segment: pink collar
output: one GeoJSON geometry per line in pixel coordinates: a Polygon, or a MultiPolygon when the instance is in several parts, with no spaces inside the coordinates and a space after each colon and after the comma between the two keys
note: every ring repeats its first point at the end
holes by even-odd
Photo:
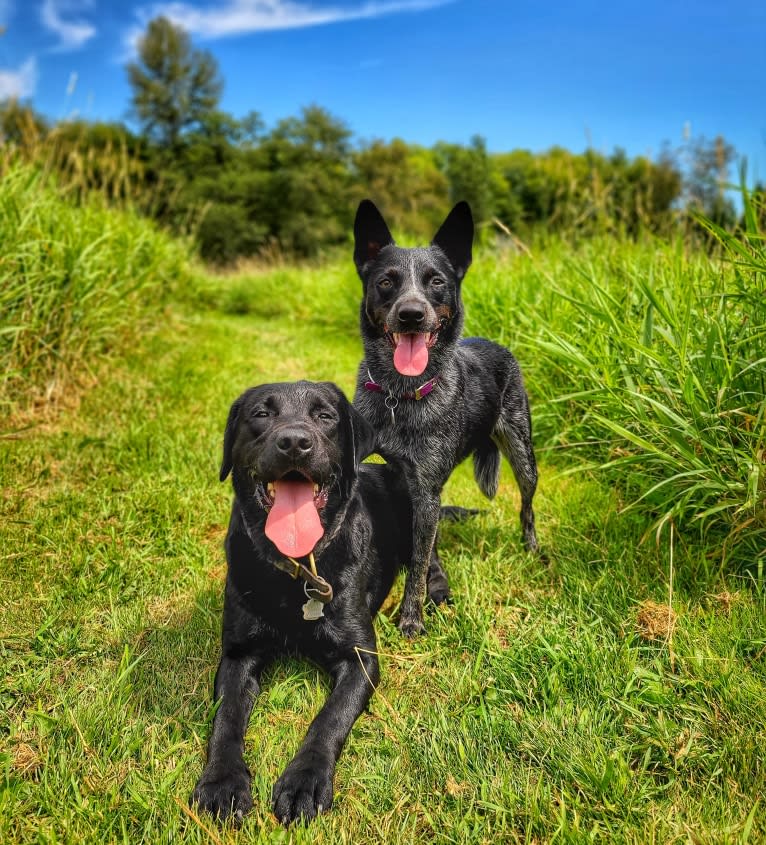
{"type": "MultiPolygon", "coordinates": [[[[433,391],[439,380],[438,374],[413,391],[409,391],[399,395],[396,399],[402,399],[419,401],[433,391]]],[[[364,388],[369,391],[376,392],[387,393],[389,397],[393,397],[392,391],[386,391],[384,387],[376,382],[375,382],[368,369],[369,380],[364,383],[364,388]]]]}

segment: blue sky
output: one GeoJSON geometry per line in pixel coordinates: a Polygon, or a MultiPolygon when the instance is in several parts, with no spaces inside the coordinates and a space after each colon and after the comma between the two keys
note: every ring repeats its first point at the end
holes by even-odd
{"type": "Polygon", "coordinates": [[[124,67],[133,53],[136,37],[154,15],[164,14],[189,30],[196,45],[214,53],[226,84],[221,107],[239,117],[254,108],[270,126],[280,118],[297,114],[302,106],[317,103],[345,121],[358,139],[399,137],[426,145],[442,140],[466,143],[474,133],[484,135],[492,152],[524,147],[536,151],[558,144],[579,152],[588,145],[607,153],[620,146],[630,154],[658,154],[663,141],[681,145],[685,126],[695,135],[723,135],[748,159],[750,175],[766,181],[766,2],[709,1],[577,2],[514,0],[191,0],[144,2],[95,0],[0,0],[0,98],[15,95],[30,100],[39,111],[54,119],[76,116],[94,120],[128,120],[130,92],[124,67]]]}

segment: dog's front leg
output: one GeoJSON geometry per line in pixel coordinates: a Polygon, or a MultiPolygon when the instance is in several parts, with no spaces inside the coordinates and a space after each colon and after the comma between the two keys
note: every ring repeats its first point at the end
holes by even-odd
{"type": "Polygon", "coordinates": [[[374,635],[363,650],[353,652],[330,668],[334,683],[332,691],[324,705],[313,721],[299,750],[275,784],[272,793],[273,812],[284,825],[299,820],[307,823],[318,814],[329,810],[333,801],[333,781],[336,762],[354,723],[364,710],[380,678],[374,635]]]}
{"type": "Polygon", "coordinates": [[[440,497],[438,492],[424,492],[411,484],[410,488],[413,492],[414,507],[413,520],[413,547],[411,564],[407,572],[404,593],[400,611],[399,629],[407,638],[412,638],[425,632],[423,621],[423,608],[426,592],[427,575],[433,547],[435,542],[440,512],[440,497]]]}
{"type": "Polygon", "coordinates": [[[246,656],[233,652],[234,656],[224,652],[216,674],[214,700],[220,703],[213,722],[212,732],[209,740],[207,763],[192,795],[192,801],[222,820],[231,817],[238,823],[252,807],[251,776],[243,757],[245,733],[255,698],[260,690],[258,676],[263,666],[262,660],[252,655],[246,656]]]}

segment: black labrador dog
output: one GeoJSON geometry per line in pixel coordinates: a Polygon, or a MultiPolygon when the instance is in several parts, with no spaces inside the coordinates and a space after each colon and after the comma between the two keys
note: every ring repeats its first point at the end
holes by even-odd
{"type": "Polygon", "coordinates": [[[508,458],[521,492],[521,521],[523,541],[530,551],[538,548],[532,502],[537,483],[537,468],[533,450],[529,404],[518,363],[508,349],[483,338],[460,339],[463,323],[461,283],[472,260],[473,221],[469,205],[462,201],[453,208],[427,248],[401,248],[396,245],[380,212],[370,200],[363,200],[356,213],[354,260],[363,285],[360,321],[365,356],[359,368],[354,405],[376,430],[376,450],[389,462],[398,463],[407,478],[414,504],[413,557],[407,576],[399,626],[404,635],[412,637],[423,631],[422,606],[426,591],[435,602],[449,595],[447,578],[432,553],[440,512],[440,492],[456,465],[472,454],[476,481],[484,494],[492,499],[498,488],[501,452],[508,458]]]}
{"type": "Polygon", "coordinates": [[[367,704],[380,677],[372,619],[389,592],[397,571],[411,558],[411,500],[406,482],[392,466],[359,463],[374,450],[374,431],[334,384],[302,382],[264,385],[247,390],[231,407],[224,437],[221,481],[231,473],[235,496],[225,545],[228,565],[225,593],[221,658],[215,680],[215,700],[219,703],[209,741],[207,762],[191,800],[218,817],[239,820],[252,806],[250,773],[243,759],[244,737],[263,669],[276,657],[289,652],[305,656],[329,672],[333,689],[310,727],[301,746],[272,789],[274,815],[284,823],[309,819],[332,806],[334,769],[349,731],[367,704]]]}

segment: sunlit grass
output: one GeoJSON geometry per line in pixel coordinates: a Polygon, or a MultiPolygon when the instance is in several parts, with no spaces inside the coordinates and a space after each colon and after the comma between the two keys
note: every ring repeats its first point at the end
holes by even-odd
{"type": "Polygon", "coordinates": [[[188,246],[163,234],[152,223],[131,213],[106,209],[95,197],[78,207],[68,203],[39,168],[14,162],[0,168],[0,382],[0,408],[3,414],[60,398],[81,379],[93,375],[104,355],[121,351],[152,325],[162,321],[162,307],[170,290],[181,286],[188,262],[188,246]]]}
{"type": "Polygon", "coordinates": [[[597,241],[573,255],[560,249],[538,256],[525,256],[499,263],[490,259],[474,268],[466,281],[470,331],[506,339],[522,360],[528,385],[536,401],[536,428],[541,445],[560,460],[599,469],[600,475],[624,494],[624,505],[651,517],[647,528],[666,532],[672,522],[685,540],[707,549],[710,567],[748,567],[761,572],[766,561],[766,278],[762,247],[750,248],[751,264],[729,262],[657,242],[642,245],[597,241]]]}
{"type": "Polygon", "coordinates": [[[230,489],[216,481],[221,439],[229,404],[245,387],[261,382],[302,378],[335,380],[351,396],[361,349],[357,326],[360,285],[349,257],[301,269],[282,266],[217,276],[189,267],[186,249],[130,215],[65,205],[34,170],[13,166],[0,187],[0,345],[3,409],[18,411],[61,391],[79,397],[45,422],[31,412],[0,441],[0,660],[0,842],[581,842],[758,842],[766,838],[764,747],[766,743],[766,639],[764,419],[766,306],[760,209],[746,196],[746,232],[738,238],[709,226],[726,251],[715,261],[677,245],[597,240],[574,251],[556,243],[526,255],[479,254],[464,283],[468,330],[507,343],[519,357],[531,395],[541,478],[535,509],[547,563],[522,552],[518,537],[518,494],[507,466],[495,502],[482,500],[466,464],[448,483],[444,501],[484,509],[472,521],[444,526],[440,547],[454,587],[454,606],[429,615],[427,636],[412,643],[402,640],[392,620],[401,582],[377,623],[383,679],[370,711],[358,721],[337,768],[335,809],[308,830],[283,831],[269,813],[269,792],[326,695],[326,678],[306,664],[285,660],[270,671],[249,728],[246,755],[253,774],[255,809],[241,832],[224,829],[188,810],[186,802],[203,763],[219,637],[225,564],[221,547],[230,505],[230,489]],[[653,635],[640,620],[651,601],[676,622],[653,635]]]}
{"type": "MultiPolygon", "coordinates": [[[[254,812],[239,832],[188,812],[187,799],[203,765],[220,628],[224,564],[221,546],[230,504],[230,489],[216,481],[222,432],[230,402],[251,383],[298,378],[335,379],[350,395],[361,350],[356,327],[357,282],[350,262],[304,273],[288,270],[192,283],[184,303],[164,312],[163,325],[99,372],[99,384],[84,395],[78,412],[64,409],[55,424],[0,445],[2,500],[0,650],[5,674],[0,696],[5,717],[0,726],[0,842],[453,842],[758,842],[766,835],[762,752],[766,739],[766,595],[762,579],[707,565],[708,545],[693,536],[671,547],[669,533],[640,542],[655,516],[639,508],[624,513],[626,488],[597,472],[561,475],[570,459],[544,449],[537,507],[540,537],[550,559],[547,564],[522,552],[518,537],[518,494],[507,466],[496,501],[483,501],[465,465],[450,480],[444,500],[485,509],[474,521],[445,527],[440,542],[456,595],[453,607],[429,615],[427,636],[412,643],[401,640],[389,604],[377,624],[383,679],[370,711],[358,720],[337,769],[335,809],[308,829],[282,830],[269,812],[269,793],[326,694],[326,679],[308,664],[284,660],[269,673],[249,726],[245,756],[253,772],[254,812]],[[642,601],[669,602],[678,619],[669,636],[652,642],[639,636],[637,618],[642,601]]],[[[484,325],[515,348],[528,375],[541,446],[556,442],[556,417],[543,379],[548,355],[534,356],[528,328],[536,313],[520,314],[510,293],[502,332],[484,325]]],[[[482,327],[481,303],[503,302],[502,285],[528,284],[536,270],[478,262],[466,281],[471,331],[482,327]]],[[[537,317],[562,327],[549,294],[537,317]]],[[[581,412],[574,405],[562,418],[563,434],[581,412]]]]}

